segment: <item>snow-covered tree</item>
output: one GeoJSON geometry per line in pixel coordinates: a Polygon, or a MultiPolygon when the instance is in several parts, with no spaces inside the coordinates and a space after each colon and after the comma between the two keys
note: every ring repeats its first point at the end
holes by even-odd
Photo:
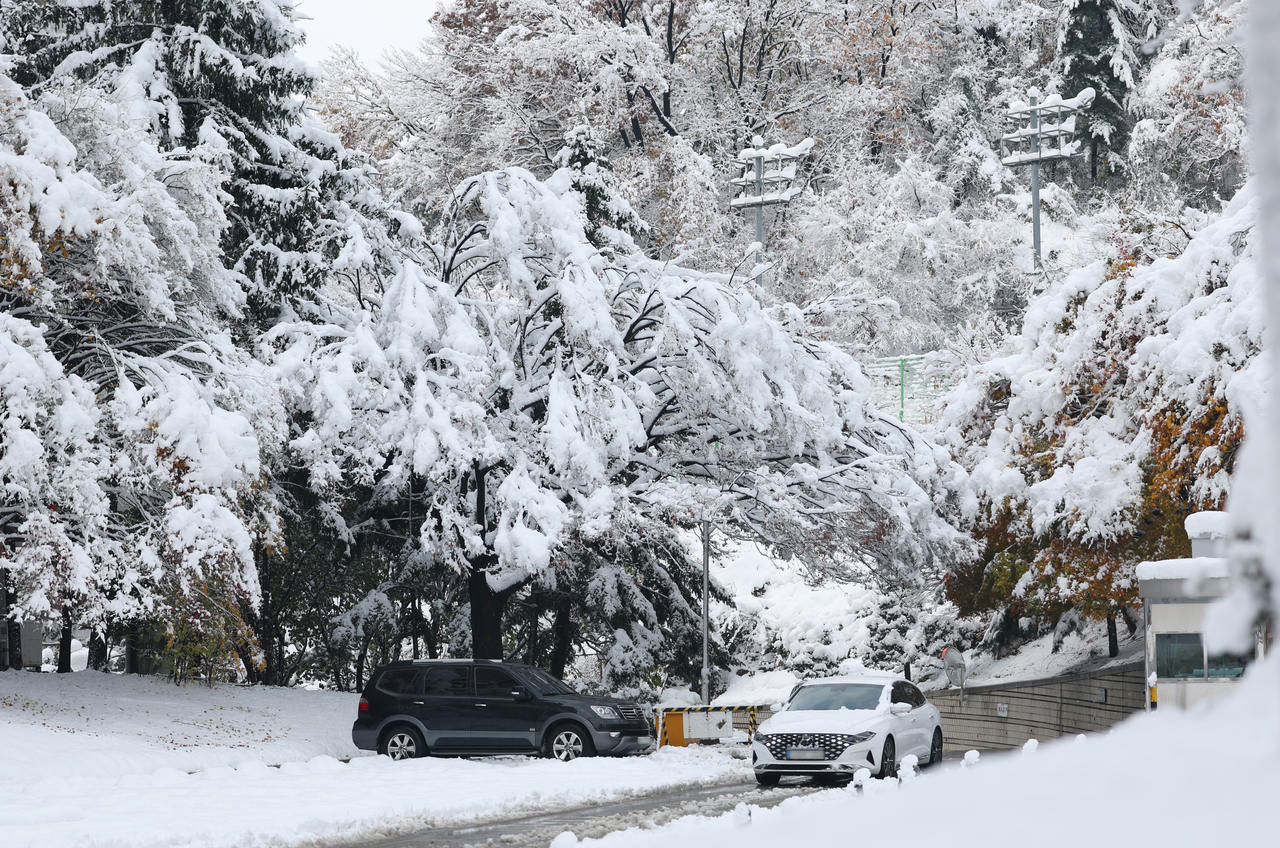
{"type": "Polygon", "coordinates": [[[1215,208],[1220,200],[1230,199],[1248,176],[1242,153],[1247,137],[1245,102],[1241,81],[1243,53],[1232,37],[1241,29],[1249,3],[1204,2],[1161,32],[1159,48],[1130,99],[1131,108],[1137,121],[1131,134],[1128,161],[1146,203],[1167,205],[1185,202],[1206,209],[1215,208]]]}
{"type": "Polygon", "coordinates": [[[870,668],[893,673],[908,673],[911,664],[918,654],[919,624],[919,613],[898,593],[890,593],[881,597],[874,611],[867,617],[868,639],[865,654],[862,658],[865,665],[870,668]]]}
{"type": "Polygon", "coordinates": [[[591,603],[633,643],[659,645],[658,628],[693,619],[688,557],[671,540],[669,528],[710,517],[722,525],[841,567],[876,569],[905,580],[964,556],[965,540],[951,523],[963,520],[954,493],[962,475],[939,451],[867,406],[869,387],[856,364],[834,346],[805,338],[803,321],[794,309],[766,309],[723,277],[649,259],[621,241],[606,255],[586,238],[584,207],[567,168],[544,183],[518,168],[470,178],[459,186],[432,243],[433,268],[405,262],[377,311],[330,311],[327,324],[283,324],[272,336],[277,374],[298,387],[298,403],[313,423],[293,444],[321,487],[354,478],[383,502],[400,498],[412,480],[426,506],[419,539],[428,556],[448,565],[467,585],[472,653],[501,658],[505,606],[525,586],[584,580],[591,603]],[[630,610],[628,626],[612,612],[630,610]],[[654,592],[669,594],[658,608],[654,592]]]}
{"type": "Polygon", "coordinates": [[[127,106],[92,86],[50,85],[37,103],[7,77],[0,77],[6,105],[0,115],[0,155],[4,162],[0,207],[6,273],[0,295],[12,355],[24,349],[47,383],[12,383],[15,392],[30,393],[24,435],[16,429],[4,437],[4,455],[48,464],[49,473],[77,491],[43,493],[14,478],[5,551],[20,572],[18,605],[22,616],[53,614],[101,626],[108,620],[156,615],[211,580],[251,599],[257,590],[247,549],[243,499],[259,471],[258,443],[250,420],[271,418],[253,384],[236,385],[229,375],[250,377],[255,367],[219,330],[215,317],[238,308],[245,297],[217,260],[217,242],[226,221],[217,202],[219,177],[210,166],[165,156],[135,123],[127,106]],[[59,426],[41,433],[38,397],[59,426]],[[49,391],[62,398],[57,414],[49,405],[49,391]]]}
{"type": "Polygon", "coordinates": [[[1156,36],[1161,22],[1157,3],[1152,0],[1065,0],[1060,11],[1057,49],[1064,87],[1070,96],[1090,86],[1098,94],[1087,113],[1081,116],[1091,140],[1090,166],[1092,178],[1097,181],[1100,147],[1120,154],[1125,150],[1133,123],[1129,109],[1129,99],[1136,88],[1143,56],[1141,47],[1156,36]]]}
{"type": "Polygon", "coordinates": [[[339,141],[306,114],[305,100],[319,82],[319,72],[292,52],[302,41],[292,4],[278,0],[220,0],[216,2],[106,1],[58,4],[22,0],[5,5],[0,24],[9,34],[10,48],[21,57],[14,70],[15,79],[39,94],[70,79],[90,81],[125,104],[135,125],[146,127],[159,150],[173,158],[218,167],[229,202],[221,204],[227,217],[219,235],[223,261],[248,294],[249,317],[269,323],[282,300],[315,290],[332,271],[379,246],[386,233],[366,223],[357,186],[366,166],[351,160],[339,141]]]}
{"type": "Polygon", "coordinates": [[[1189,547],[1181,523],[1188,512],[1223,507],[1243,432],[1245,410],[1259,408],[1261,395],[1262,301],[1252,237],[1260,201],[1246,186],[1220,214],[1203,220],[1192,214],[1158,228],[1141,221],[1115,234],[1108,256],[1076,271],[1031,304],[1022,331],[1002,356],[974,369],[948,402],[940,433],[963,463],[982,502],[981,532],[987,546],[983,559],[948,576],[950,593],[966,614],[985,609],[1014,609],[1011,620],[1034,613],[1045,627],[1072,606],[1089,616],[1114,619],[1137,599],[1133,568],[1140,560],[1186,555],[1189,547]]]}

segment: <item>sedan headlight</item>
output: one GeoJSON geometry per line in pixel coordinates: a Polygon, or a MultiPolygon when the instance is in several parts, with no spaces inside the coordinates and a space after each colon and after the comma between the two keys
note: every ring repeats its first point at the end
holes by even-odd
{"type": "Polygon", "coordinates": [[[609,706],[598,706],[594,705],[590,707],[600,718],[611,720],[618,720],[619,716],[615,709],[609,706]]]}
{"type": "Polygon", "coordinates": [[[875,732],[866,731],[847,737],[850,745],[863,743],[875,737],[875,732]]]}
{"type": "Polygon", "coordinates": [[[753,736],[753,741],[758,742],[762,744],[766,744],[768,740],[767,736],[758,731],[756,731],[753,736]]]}

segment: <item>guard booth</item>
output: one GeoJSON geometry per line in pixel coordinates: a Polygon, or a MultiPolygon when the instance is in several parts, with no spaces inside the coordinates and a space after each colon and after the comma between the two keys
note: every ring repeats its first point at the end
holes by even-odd
{"type": "Polygon", "coordinates": [[[744,733],[749,741],[754,734],[757,726],[773,715],[771,706],[756,705],[752,706],[724,706],[668,707],[658,709],[658,747],[669,745],[679,747],[713,742],[734,737],[736,732],[744,733]]]}
{"type": "Polygon", "coordinates": [[[1161,705],[1183,709],[1228,694],[1250,663],[1264,654],[1267,646],[1266,633],[1256,632],[1254,649],[1244,654],[1208,655],[1202,636],[1208,606],[1227,593],[1230,578],[1226,547],[1228,526],[1226,512],[1199,512],[1186,517],[1185,526],[1192,548],[1192,557],[1140,563],[1136,571],[1146,624],[1145,674],[1150,688],[1147,710],[1161,705]]]}

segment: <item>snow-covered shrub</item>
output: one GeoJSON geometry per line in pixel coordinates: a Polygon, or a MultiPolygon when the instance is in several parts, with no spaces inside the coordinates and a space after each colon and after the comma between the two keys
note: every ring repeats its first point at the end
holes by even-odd
{"type": "Polygon", "coordinates": [[[1030,614],[1047,623],[1072,606],[1093,617],[1114,616],[1137,598],[1133,568],[1139,560],[1184,555],[1189,551],[1181,520],[1191,511],[1222,507],[1243,432],[1244,411],[1261,407],[1262,298],[1252,235],[1261,201],[1247,185],[1220,214],[1206,220],[1181,251],[1166,257],[1153,252],[1150,240],[1118,234],[1107,256],[1073,272],[1030,305],[1021,334],[1010,341],[1006,354],[975,368],[950,398],[938,432],[968,469],[982,505],[986,554],[978,565],[960,568],[948,577],[949,591],[964,613],[1001,608],[1014,620],[1030,614]]]}

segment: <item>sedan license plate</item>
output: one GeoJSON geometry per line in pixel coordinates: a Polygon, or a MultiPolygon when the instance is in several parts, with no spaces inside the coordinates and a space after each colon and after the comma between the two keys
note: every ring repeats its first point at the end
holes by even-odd
{"type": "Polygon", "coordinates": [[[825,754],[821,749],[815,748],[792,748],[787,750],[787,759],[792,760],[821,760],[825,759],[825,754]]]}

